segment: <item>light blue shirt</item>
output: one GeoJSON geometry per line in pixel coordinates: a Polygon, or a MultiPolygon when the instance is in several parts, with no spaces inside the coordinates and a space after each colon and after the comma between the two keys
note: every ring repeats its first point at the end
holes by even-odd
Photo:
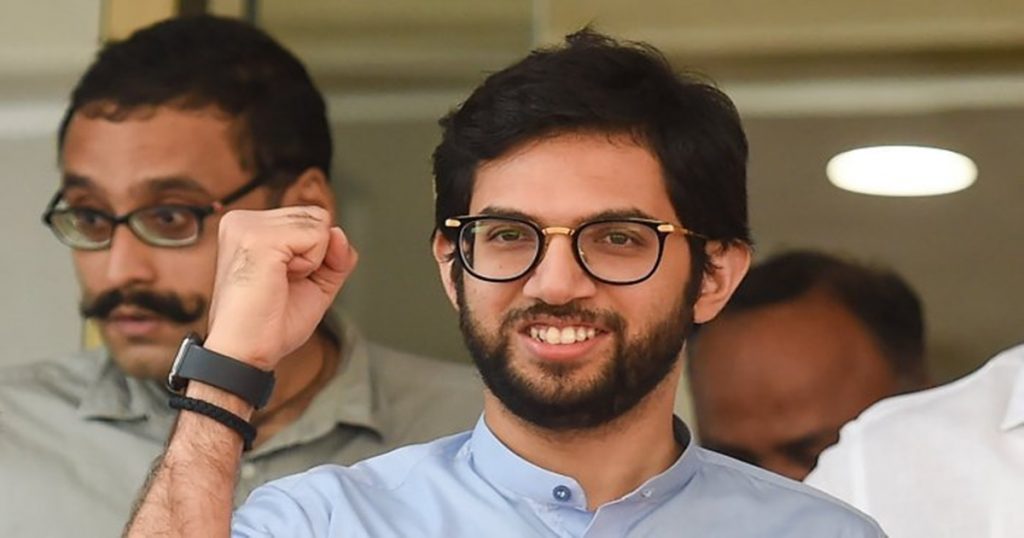
{"type": "Polygon", "coordinates": [[[496,438],[481,418],[474,430],[424,444],[405,447],[348,467],[328,465],[270,483],[255,490],[233,518],[233,537],[448,537],[476,536],[521,538],[536,536],[621,538],[626,536],[751,537],[795,538],[850,537],[884,537],[884,533],[870,518],[812,488],[693,445],[682,421],[677,422],[677,436],[687,447],[674,465],[627,495],[590,513],[583,488],[572,478],[542,469],[517,456],[496,438]]]}

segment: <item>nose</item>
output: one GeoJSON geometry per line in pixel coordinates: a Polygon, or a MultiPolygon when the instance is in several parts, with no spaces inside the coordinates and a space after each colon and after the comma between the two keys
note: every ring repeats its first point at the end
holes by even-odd
{"type": "Polygon", "coordinates": [[[596,291],[595,281],[583,270],[573,253],[572,239],[567,235],[556,235],[550,237],[545,251],[539,264],[528,276],[523,289],[525,295],[551,305],[559,305],[566,304],[574,300],[593,296],[596,291]]]}
{"type": "Polygon", "coordinates": [[[122,287],[135,284],[151,283],[155,280],[157,272],[153,259],[153,247],[142,242],[126,224],[115,228],[110,246],[108,250],[107,275],[110,287],[122,287]]]}

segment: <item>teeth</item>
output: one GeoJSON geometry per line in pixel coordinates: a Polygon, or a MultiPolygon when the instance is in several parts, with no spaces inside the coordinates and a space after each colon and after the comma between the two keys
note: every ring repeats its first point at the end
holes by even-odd
{"type": "Polygon", "coordinates": [[[564,327],[560,329],[556,327],[550,326],[545,327],[532,326],[530,329],[530,335],[533,339],[550,344],[562,345],[585,341],[595,337],[597,331],[593,328],[585,327],[564,327]]]}

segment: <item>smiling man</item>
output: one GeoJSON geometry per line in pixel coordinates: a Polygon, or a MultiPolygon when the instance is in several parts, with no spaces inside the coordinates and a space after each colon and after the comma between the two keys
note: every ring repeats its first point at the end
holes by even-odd
{"type": "MultiPolygon", "coordinates": [[[[82,293],[82,315],[98,323],[103,349],[0,372],[0,536],[113,536],[124,526],[140,483],[162,448],[176,415],[166,385],[175,352],[188,332],[207,334],[221,215],[231,208],[261,209],[297,205],[322,207],[332,222],[335,203],[329,180],[332,148],[324,101],[300,62],[263,32],[237,21],[205,17],[165,21],[105,47],[74,89],[58,136],[61,182],[44,218],[58,239],[69,246],[82,293]]],[[[472,367],[411,356],[370,344],[338,316],[330,312],[312,321],[317,328],[279,362],[275,379],[253,400],[261,409],[252,416],[251,445],[242,465],[236,501],[264,482],[325,462],[348,463],[403,445],[466,429],[480,413],[480,397],[472,367]]],[[[204,368],[186,360],[174,374],[176,386],[190,379],[243,379],[235,371],[204,368]]]]}
{"type": "MultiPolygon", "coordinates": [[[[805,486],[692,445],[688,428],[671,413],[682,365],[677,357],[694,324],[709,321],[723,306],[749,266],[745,184],[746,142],[737,113],[723,93],[694,78],[675,75],[657,51],[639,44],[620,44],[587,30],[569,38],[565,47],[538,51],[490,77],[455,111],[442,120],[443,138],[434,155],[436,191],[434,250],[444,287],[459,314],[463,334],[487,388],[484,413],[473,431],[402,449],[349,467],[325,466],[260,487],[232,517],[228,500],[243,443],[237,422],[250,418],[253,409],[238,393],[201,383],[189,384],[186,395],[233,417],[231,426],[197,413],[183,412],[128,532],[138,536],[282,536],[774,536],[882,536],[872,520],[805,486]]],[[[237,212],[225,218],[209,348],[249,367],[268,371],[313,328],[312,322],[341,286],[355,261],[343,235],[320,211],[304,208],[269,212],[237,212]]]]}

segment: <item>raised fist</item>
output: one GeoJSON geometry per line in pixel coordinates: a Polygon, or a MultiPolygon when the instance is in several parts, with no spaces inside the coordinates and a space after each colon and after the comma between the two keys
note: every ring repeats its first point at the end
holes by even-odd
{"type": "Polygon", "coordinates": [[[260,211],[235,210],[226,214],[220,222],[216,278],[210,312],[210,330],[204,346],[265,370],[272,370],[283,357],[303,344],[312,334],[344,282],[356,265],[358,256],[339,227],[334,226],[327,211],[316,206],[299,206],[260,211]]]}

